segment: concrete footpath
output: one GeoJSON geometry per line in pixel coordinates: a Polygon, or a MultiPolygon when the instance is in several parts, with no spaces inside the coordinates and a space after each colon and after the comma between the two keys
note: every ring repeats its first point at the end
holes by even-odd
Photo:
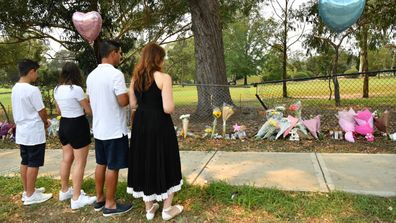
{"type": "MultiPolygon", "coordinates": [[[[281,190],[294,191],[307,191],[320,192],[343,191],[361,194],[368,194],[388,197],[396,195],[396,154],[365,154],[343,153],[285,153],[263,152],[233,152],[213,151],[209,152],[187,151],[181,151],[182,174],[190,184],[206,184],[214,181],[223,180],[233,185],[250,185],[258,187],[276,188],[281,190]]],[[[20,161],[19,150],[0,150],[0,176],[18,175],[20,161]]],[[[62,150],[46,150],[45,165],[40,169],[39,176],[51,176],[59,179],[59,170],[62,154],[62,150]]],[[[94,151],[90,151],[85,173],[86,177],[93,177],[95,168],[95,156],[94,151]]],[[[121,180],[126,180],[127,170],[121,170],[120,175],[121,180]]]]}

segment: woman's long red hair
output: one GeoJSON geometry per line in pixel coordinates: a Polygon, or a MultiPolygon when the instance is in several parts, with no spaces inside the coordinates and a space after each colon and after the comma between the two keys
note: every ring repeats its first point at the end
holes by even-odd
{"type": "Polygon", "coordinates": [[[134,83],[134,89],[140,92],[147,91],[153,82],[154,80],[154,75],[153,75],[155,71],[162,71],[162,66],[165,56],[165,51],[162,47],[155,43],[148,43],[142,50],[141,57],[138,63],[135,67],[133,73],[132,79],[134,83]]]}

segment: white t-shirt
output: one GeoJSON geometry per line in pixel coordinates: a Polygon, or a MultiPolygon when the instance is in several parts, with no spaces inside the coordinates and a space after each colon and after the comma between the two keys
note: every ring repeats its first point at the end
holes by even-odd
{"type": "Polygon", "coordinates": [[[109,64],[99,64],[97,68],[90,73],[87,78],[87,94],[88,94],[92,110],[93,120],[93,130],[94,138],[102,140],[116,139],[128,134],[126,116],[126,107],[122,107],[118,104],[117,97],[119,95],[127,93],[127,90],[123,73],[109,64]]]}
{"type": "Polygon", "coordinates": [[[44,108],[42,96],[38,88],[27,83],[16,83],[12,89],[12,111],[14,120],[16,124],[16,143],[23,145],[31,146],[45,143],[46,140],[45,135],[45,130],[43,121],[40,117],[38,112],[44,108]]]}
{"type": "Polygon", "coordinates": [[[80,101],[81,101],[85,98],[83,90],[80,86],[74,85],[60,85],[54,89],[54,97],[58,105],[61,112],[61,116],[67,118],[75,118],[84,115],[84,111],[80,103],[80,101]]]}

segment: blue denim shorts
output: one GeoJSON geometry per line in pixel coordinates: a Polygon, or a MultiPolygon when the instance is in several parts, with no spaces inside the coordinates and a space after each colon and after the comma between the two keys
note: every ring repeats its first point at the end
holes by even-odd
{"type": "Polygon", "coordinates": [[[44,144],[33,145],[33,146],[20,145],[20,155],[22,159],[21,163],[22,165],[26,165],[29,167],[40,167],[44,165],[45,149],[45,144],[46,146],[45,142],[44,144]]]}
{"type": "Polygon", "coordinates": [[[103,140],[95,139],[95,147],[96,163],[100,165],[105,165],[108,169],[115,170],[123,169],[128,167],[128,161],[129,143],[127,135],[117,139],[103,140]]]}

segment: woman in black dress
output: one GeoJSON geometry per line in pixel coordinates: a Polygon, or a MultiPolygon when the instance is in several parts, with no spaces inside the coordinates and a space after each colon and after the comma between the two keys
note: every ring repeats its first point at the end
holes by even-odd
{"type": "Polygon", "coordinates": [[[172,206],[172,200],[175,192],[179,191],[183,182],[182,178],[179,151],[177,139],[172,120],[170,115],[174,110],[174,105],[172,91],[172,80],[170,76],[162,72],[162,68],[165,56],[165,52],[163,48],[154,43],[150,43],[143,48],[140,60],[134,70],[130,87],[130,104],[132,112],[135,112],[133,119],[131,141],[131,148],[129,157],[128,180],[128,185],[127,192],[131,194],[136,198],[143,198],[146,208],[146,217],[149,221],[154,218],[155,213],[159,207],[159,203],[154,203],[154,201],[163,201],[162,219],[168,220],[176,216],[182,212],[183,208],[180,204],[172,206]]]}

